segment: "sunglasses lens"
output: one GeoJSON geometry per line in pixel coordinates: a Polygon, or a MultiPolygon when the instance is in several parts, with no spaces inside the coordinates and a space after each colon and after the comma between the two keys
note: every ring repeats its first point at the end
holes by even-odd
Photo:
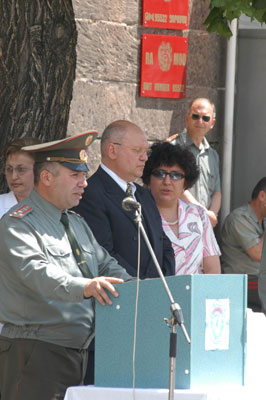
{"type": "MultiPolygon", "coordinates": [[[[193,120],[198,120],[200,119],[200,115],[198,114],[192,114],[191,117],[193,120]]],[[[210,120],[210,116],[202,116],[202,120],[205,122],[209,122],[210,120]]]]}
{"type": "Polygon", "coordinates": [[[152,175],[160,179],[164,179],[166,175],[165,171],[161,170],[154,170],[152,173],[152,175]]]}
{"type": "Polygon", "coordinates": [[[193,120],[197,120],[201,117],[197,114],[192,114],[191,117],[193,120]]]}
{"type": "Polygon", "coordinates": [[[170,178],[177,181],[177,180],[181,180],[184,176],[184,175],[178,172],[172,171],[174,172],[170,172],[170,178]]]}
{"type": "Polygon", "coordinates": [[[172,171],[169,173],[163,170],[154,170],[152,173],[152,175],[159,179],[165,179],[167,175],[173,180],[177,181],[183,179],[184,177],[185,176],[181,173],[176,171],[172,171]]]}

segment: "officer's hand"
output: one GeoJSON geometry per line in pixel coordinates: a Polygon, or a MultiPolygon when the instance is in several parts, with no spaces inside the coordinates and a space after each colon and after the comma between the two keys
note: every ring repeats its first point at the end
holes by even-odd
{"type": "Polygon", "coordinates": [[[118,297],[118,293],[115,289],[112,283],[124,283],[123,279],[111,277],[99,277],[89,280],[84,289],[84,298],[93,297],[102,305],[105,305],[105,303],[112,304],[112,302],[108,295],[106,291],[107,289],[114,297],[118,297]]]}

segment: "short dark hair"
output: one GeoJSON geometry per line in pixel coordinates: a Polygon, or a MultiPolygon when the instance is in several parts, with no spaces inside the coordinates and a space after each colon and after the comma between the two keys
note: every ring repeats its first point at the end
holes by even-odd
{"type": "Polygon", "coordinates": [[[260,191],[262,191],[266,192],[266,177],[263,177],[256,185],[253,190],[252,193],[251,197],[252,199],[256,199],[257,198],[260,191]]]}
{"type": "MultiPolygon", "coordinates": [[[[37,138],[33,137],[24,137],[22,138],[15,139],[7,144],[4,149],[4,164],[6,164],[7,159],[9,155],[14,154],[22,150],[20,149],[25,146],[35,145],[41,143],[41,140],[37,138]]],[[[27,153],[33,158],[34,160],[34,156],[33,153],[27,153]]]]}
{"type": "Polygon", "coordinates": [[[57,162],[50,162],[46,161],[44,162],[35,162],[34,167],[34,184],[36,185],[39,183],[40,179],[40,175],[43,170],[47,170],[53,174],[55,176],[57,176],[59,173],[59,163],[57,162]]]}
{"type": "Polygon", "coordinates": [[[163,165],[168,166],[172,166],[177,164],[179,167],[183,169],[185,176],[185,189],[189,189],[195,183],[198,178],[199,174],[199,170],[194,156],[190,150],[185,147],[178,144],[174,145],[168,142],[163,141],[159,141],[154,143],[151,147],[151,152],[149,157],[145,165],[142,178],[144,184],[148,185],[150,181],[151,174],[153,170],[163,165]]]}

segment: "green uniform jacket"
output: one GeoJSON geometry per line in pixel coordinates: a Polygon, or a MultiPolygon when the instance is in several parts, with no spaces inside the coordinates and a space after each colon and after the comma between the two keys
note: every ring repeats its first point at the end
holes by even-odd
{"type": "MultiPolygon", "coordinates": [[[[7,214],[0,220],[0,276],[0,291],[1,295],[0,310],[0,321],[2,325],[1,335],[13,338],[27,338],[40,340],[72,348],[86,348],[94,334],[94,299],[84,299],[83,291],[88,279],[83,277],[75,261],[64,227],[60,221],[61,213],[58,209],[33,190],[27,199],[11,208],[7,214]]],[[[88,266],[94,276],[111,276],[120,277],[128,281],[132,277],[97,243],[90,229],[80,216],[70,213],[69,217],[70,225],[83,252],[88,266]]]]}

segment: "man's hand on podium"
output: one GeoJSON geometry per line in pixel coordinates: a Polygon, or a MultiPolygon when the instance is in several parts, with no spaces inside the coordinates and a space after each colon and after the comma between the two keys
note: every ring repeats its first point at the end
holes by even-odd
{"type": "Polygon", "coordinates": [[[88,282],[85,287],[84,290],[84,296],[85,298],[94,297],[100,304],[104,306],[107,302],[111,306],[112,302],[106,291],[107,289],[114,297],[118,297],[119,295],[115,288],[112,284],[123,283],[124,281],[123,279],[111,277],[96,277],[96,278],[88,280],[88,282]]]}

